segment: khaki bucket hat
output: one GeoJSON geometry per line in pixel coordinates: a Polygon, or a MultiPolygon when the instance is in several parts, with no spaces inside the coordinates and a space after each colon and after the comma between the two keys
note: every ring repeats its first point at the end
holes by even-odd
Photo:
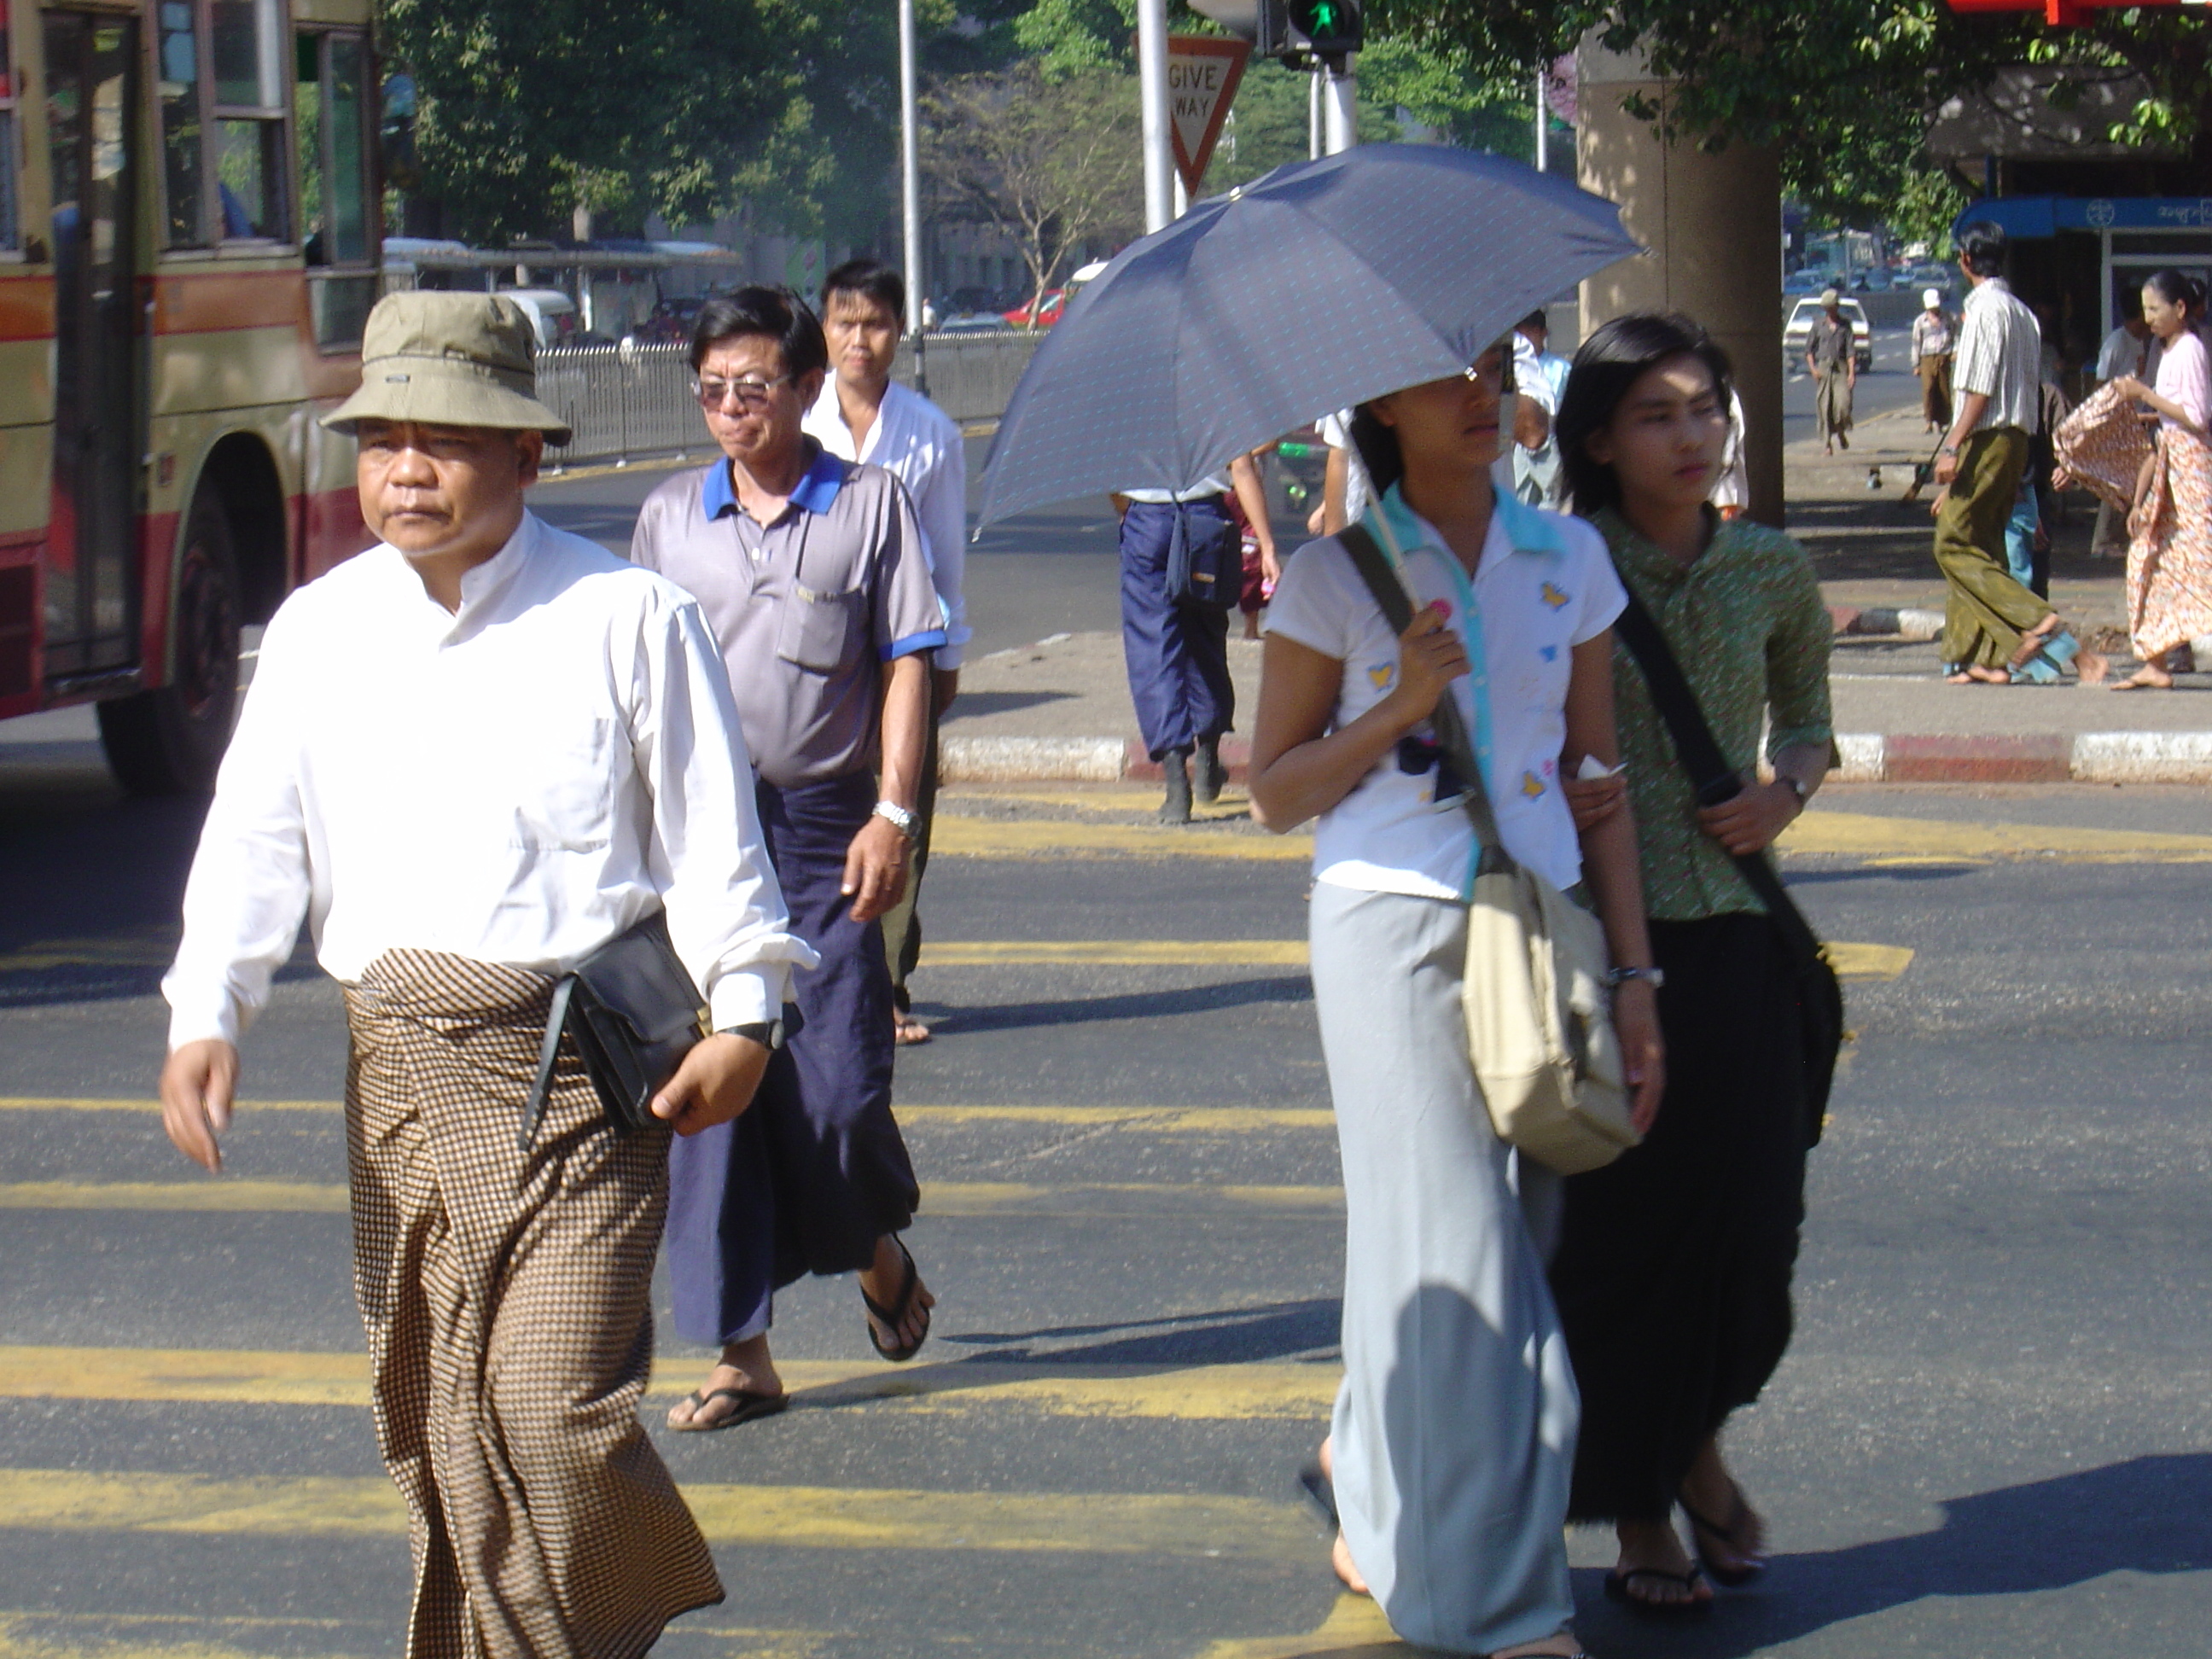
{"type": "Polygon", "coordinates": [[[482,292],[404,291],[386,295],[374,307],[364,329],[362,385],[349,399],[319,422],[325,428],[349,434],[362,418],[544,432],[556,446],[569,442],[572,428],[535,398],[534,333],[530,319],[510,298],[482,292]]]}
{"type": "Polygon", "coordinates": [[[1832,287],[1823,290],[1819,298],[1819,302],[1823,307],[1835,308],[1840,304],[1840,295],[1838,290],[1832,287]]]}

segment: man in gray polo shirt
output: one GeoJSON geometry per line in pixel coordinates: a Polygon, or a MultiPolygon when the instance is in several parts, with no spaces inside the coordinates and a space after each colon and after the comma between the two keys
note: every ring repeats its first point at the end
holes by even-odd
{"type": "Polygon", "coordinates": [[[724,459],[665,482],[642,505],[630,556],[693,593],[718,635],[757,777],[761,821],[797,933],[820,954],[821,968],[793,982],[798,1014],[745,1116],[686,1141],[672,1165],[667,1242],[678,1332],[722,1350],[708,1382],[670,1413],[673,1428],[721,1428],[780,1411],[787,1401],[768,1350],[774,1291],[807,1273],[859,1273],[873,1343],[887,1358],[909,1359],[927,1334],[932,1299],[897,1236],[911,1223],[919,1190],[890,1105],[893,1060],[891,990],[879,919],[901,896],[907,878],[927,726],[931,653],[947,636],[911,501],[890,472],[830,456],[801,427],[824,381],[827,345],[816,316],[790,290],[754,287],[705,303],[690,349],[698,402],[724,459]]]}

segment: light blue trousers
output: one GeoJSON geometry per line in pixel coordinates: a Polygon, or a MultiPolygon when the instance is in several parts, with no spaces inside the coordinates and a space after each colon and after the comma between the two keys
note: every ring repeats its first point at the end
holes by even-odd
{"type": "Polygon", "coordinates": [[[1516,1183],[1516,1158],[1492,1130],[1471,1069],[1460,998],[1467,933],[1465,908],[1451,902],[1340,888],[1316,883],[1310,907],[1312,975],[1340,1139],[1347,1206],[1342,1340],[1346,1372],[1334,1412],[1334,1487],[1346,1541],[1395,1632],[1409,1643],[1452,1654],[1480,1654],[1551,1636],[1574,1613],[1563,1536],[1580,1405],[1537,1240],[1554,1234],[1559,1178],[1530,1165],[1516,1183]]]}

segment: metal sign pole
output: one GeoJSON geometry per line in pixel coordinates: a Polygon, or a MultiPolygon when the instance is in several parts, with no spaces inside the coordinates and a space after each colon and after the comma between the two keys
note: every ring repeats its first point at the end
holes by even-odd
{"type": "Polygon", "coordinates": [[[1326,78],[1326,150],[1332,155],[1349,149],[1357,143],[1356,113],[1356,76],[1351,54],[1329,58],[1323,68],[1326,78]]]}
{"type": "Polygon", "coordinates": [[[1141,133],[1146,232],[1164,228],[1173,220],[1173,171],[1168,80],[1168,33],[1165,0],[1137,0],[1139,70],[1140,82],[1141,133]]]}
{"type": "Polygon", "coordinates": [[[898,11],[902,112],[902,186],[904,274],[906,283],[906,331],[918,337],[922,330],[922,307],[927,291],[922,253],[918,161],[918,115],[916,28],[914,0],[899,0],[898,11]]]}

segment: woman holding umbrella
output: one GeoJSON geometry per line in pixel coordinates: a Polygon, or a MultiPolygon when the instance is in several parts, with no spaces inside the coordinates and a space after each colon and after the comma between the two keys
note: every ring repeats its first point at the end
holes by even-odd
{"type": "Polygon", "coordinates": [[[1458,698],[1508,852],[1566,890],[1587,891],[1622,972],[1614,1012],[1642,1127],[1657,1109],[1662,1068],[1632,823],[1622,811],[1577,837],[1561,777],[1615,761],[1610,624],[1626,600],[1599,536],[1587,526],[1524,506],[1492,488],[1509,357],[1498,343],[1463,374],[1409,386],[1359,405],[1352,434],[1380,495],[1362,522],[1395,561],[1422,609],[1402,635],[1393,631],[1337,538],[1307,544],[1287,564],[1271,607],[1251,765],[1254,811],[1278,831],[1318,817],[1311,922],[1312,974],[1343,1158],[1347,1215],[1343,1381],[1325,1454],[1341,1526],[1334,1563],[1349,1585],[1370,1589],[1401,1637],[1442,1652],[1496,1656],[1577,1655],[1563,1535],[1579,1406],[1543,1263],[1556,1212],[1558,1177],[1516,1157],[1493,1132],[1470,1065],[1461,1000],[1474,837],[1427,726],[1442,696],[1458,698]]]}

